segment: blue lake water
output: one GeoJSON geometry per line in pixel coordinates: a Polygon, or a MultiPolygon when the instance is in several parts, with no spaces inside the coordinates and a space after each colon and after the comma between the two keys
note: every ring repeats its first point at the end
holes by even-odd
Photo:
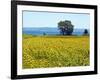
{"type": "MultiPolygon", "coordinates": [[[[27,34],[36,35],[43,35],[44,32],[46,35],[55,35],[60,34],[60,30],[57,28],[53,28],[44,27],[40,28],[23,28],[23,34],[27,34]]],[[[71,34],[76,35],[82,35],[84,31],[84,29],[74,29],[73,33],[71,34]]],[[[88,31],[89,33],[89,30],[88,31]]]]}

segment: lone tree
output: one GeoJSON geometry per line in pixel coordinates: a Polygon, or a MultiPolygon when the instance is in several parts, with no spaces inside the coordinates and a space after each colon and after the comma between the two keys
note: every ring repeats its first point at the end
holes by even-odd
{"type": "Polygon", "coordinates": [[[85,29],[83,34],[86,35],[88,35],[88,31],[89,30],[85,29]]]}
{"type": "Polygon", "coordinates": [[[44,37],[46,34],[44,31],[43,33],[44,37]]]}
{"type": "Polygon", "coordinates": [[[61,34],[64,35],[71,35],[73,31],[74,27],[71,22],[72,21],[66,20],[65,21],[61,21],[58,23],[58,27],[60,31],[61,34]]]}

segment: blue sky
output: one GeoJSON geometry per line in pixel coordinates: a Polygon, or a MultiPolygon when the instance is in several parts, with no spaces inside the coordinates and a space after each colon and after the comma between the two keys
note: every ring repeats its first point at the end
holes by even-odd
{"type": "Polygon", "coordinates": [[[70,20],[74,26],[74,28],[80,28],[89,29],[90,25],[90,15],[89,14],[85,14],[81,13],[82,14],[78,13],[80,14],[76,13],[61,13],[47,12],[42,12],[28,11],[23,11],[23,27],[29,27],[27,28],[32,27],[57,27],[57,23],[60,21],[66,20],[70,20]]]}

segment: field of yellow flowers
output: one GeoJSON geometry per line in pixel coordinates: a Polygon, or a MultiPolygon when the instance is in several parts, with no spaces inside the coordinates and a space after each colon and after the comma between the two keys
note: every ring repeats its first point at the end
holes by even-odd
{"type": "Polygon", "coordinates": [[[37,36],[27,35],[23,35],[23,42],[22,40],[23,46],[23,59],[22,64],[24,69],[31,68],[39,68],[56,67],[61,67],[78,66],[88,66],[89,64],[89,54],[90,56],[89,49],[89,36],[37,36]]]}

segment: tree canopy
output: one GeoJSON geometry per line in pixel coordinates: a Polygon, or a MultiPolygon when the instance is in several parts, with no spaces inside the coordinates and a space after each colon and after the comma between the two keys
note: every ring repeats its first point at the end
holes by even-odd
{"type": "Polygon", "coordinates": [[[83,34],[86,35],[88,35],[88,31],[89,30],[85,29],[83,34]]]}
{"type": "Polygon", "coordinates": [[[60,31],[61,34],[64,35],[71,35],[73,31],[74,27],[74,25],[72,25],[71,21],[67,20],[63,21],[58,22],[58,27],[60,31]]]}

